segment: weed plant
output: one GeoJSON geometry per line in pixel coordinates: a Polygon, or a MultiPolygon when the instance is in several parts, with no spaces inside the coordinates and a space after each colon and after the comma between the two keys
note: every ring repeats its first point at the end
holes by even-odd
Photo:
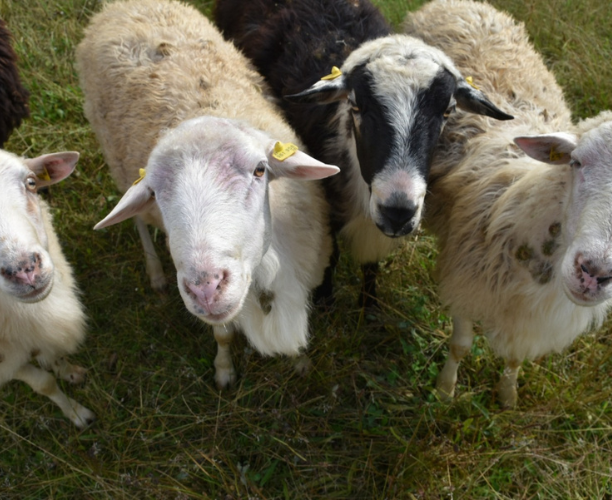
{"type": "MultiPolygon", "coordinates": [[[[480,337],[460,369],[457,397],[450,405],[438,402],[432,389],[444,358],[451,323],[438,302],[433,274],[436,256],[435,241],[426,234],[415,235],[405,247],[382,263],[380,281],[381,313],[372,317],[356,307],[361,275],[355,262],[343,254],[338,274],[335,309],[312,314],[311,373],[300,379],[285,358],[262,358],[239,337],[232,352],[239,377],[236,387],[219,393],[214,384],[213,359],[217,348],[210,329],[187,313],[174,283],[166,297],[154,294],[149,286],[137,231],[130,221],[96,233],[91,229],[120,199],[95,138],[82,112],[82,96],[74,66],[74,50],[91,15],[102,7],[99,0],[0,0],[0,15],[12,29],[25,83],[31,92],[31,117],[12,137],[6,149],[28,156],[67,149],[82,152],[76,173],[48,193],[58,233],[77,276],[90,319],[88,340],[74,360],[89,369],[87,382],[79,388],[65,385],[62,389],[96,413],[100,420],[84,431],[77,430],[54,405],[22,383],[12,382],[2,388],[0,403],[0,499],[611,499],[612,491],[611,325],[580,338],[566,352],[523,365],[517,410],[500,410],[493,389],[502,365],[480,337]]],[[[525,22],[532,39],[565,90],[576,120],[612,107],[612,22],[608,2],[597,0],[493,0],[494,4],[525,22]]],[[[422,1],[378,0],[377,4],[395,25],[422,1]]],[[[169,279],[175,277],[162,234],[154,235],[169,279]]],[[[192,1],[210,15],[211,0],[192,1]]]]}

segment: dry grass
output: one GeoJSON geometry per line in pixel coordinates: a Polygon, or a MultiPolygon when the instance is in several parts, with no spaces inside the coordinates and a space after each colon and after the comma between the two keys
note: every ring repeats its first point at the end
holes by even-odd
{"type": "MultiPolygon", "coordinates": [[[[91,13],[100,7],[98,0],[0,0],[0,14],[13,30],[26,84],[32,92],[32,116],[12,138],[6,149],[31,156],[57,150],[79,150],[82,154],[77,174],[52,189],[49,196],[66,253],[75,268],[90,318],[88,341],[76,359],[91,371],[84,387],[64,389],[99,415],[99,422],[82,433],[75,429],[51,403],[16,381],[3,388],[0,406],[0,498],[20,499],[167,498],[349,499],[612,498],[612,409],[609,404],[612,343],[609,324],[600,332],[580,338],[568,352],[526,365],[521,378],[520,407],[515,411],[499,410],[492,389],[501,365],[480,338],[461,369],[457,400],[447,406],[436,401],[431,389],[445,353],[449,324],[437,300],[431,274],[436,254],[434,242],[424,234],[384,263],[381,292],[385,306],[379,317],[366,317],[355,307],[359,286],[357,266],[344,256],[341,263],[335,311],[312,314],[312,374],[299,379],[286,359],[261,359],[241,338],[234,347],[234,360],[240,375],[237,387],[219,394],[213,383],[214,342],[210,330],[187,313],[175,288],[162,298],[149,290],[137,233],[129,222],[98,233],[91,230],[117,200],[117,192],[107,172],[100,150],[82,112],[82,98],[73,64],[74,48],[91,13]]],[[[612,21],[600,0],[494,1],[526,22],[537,46],[566,89],[577,118],[611,107],[612,21]]],[[[416,9],[422,1],[378,0],[378,4],[397,24],[407,8],[416,9]]],[[[168,277],[172,277],[170,257],[163,254],[168,277]]],[[[210,1],[193,2],[208,12],[210,1]]]]}

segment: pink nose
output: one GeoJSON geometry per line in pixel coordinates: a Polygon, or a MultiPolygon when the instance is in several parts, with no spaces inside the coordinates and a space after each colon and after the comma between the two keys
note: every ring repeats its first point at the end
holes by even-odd
{"type": "Polygon", "coordinates": [[[211,306],[215,300],[222,292],[223,284],[227,280],[228,272],[224,270],[214,270],[202,273],[195,281],[189,281],[185,279],[184,285],[187,293],[199,304],[207,308],[211,306]]]}
{"type": "Polygon", "coordinates": [[[600,287],[606,286],[611,280],[612,276],[608,275],[605,275],[598,270],[597,267],[587,262],[582,262],[580,265],[581,272],[580,281],[585,290],[596,291],[600,287]]]}
{"type": "Polygon", "coordinates": [[[18,285],[28,285],[34,287],[36,286],[37,282],[40,282],[41,272],[41,255],[37,253],[32,253],[27,258],[22,260],[16,265],[3,267],[0,272],[4,278],[18,285]]]}

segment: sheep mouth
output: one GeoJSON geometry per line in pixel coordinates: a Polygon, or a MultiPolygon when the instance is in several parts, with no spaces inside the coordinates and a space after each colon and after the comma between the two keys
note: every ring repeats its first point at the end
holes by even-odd
{"type": "Polygon", "coordinates": [[[566,286],[565,289],[566,294],[571,301],[575,304],[579,306],[588,307],[592,307],[597,305],[601,303],[606,299],[599,294],[594,295],[587,292],[581,292],[571,289],[566,286]]]}
{"type": "Polygon", "coordinates": [[[228,308],[224,311],[219,313],[206,312],[200,307],[197,308],[198,312],[197,316],[207,323],[213,325],[218,325],[227,323],[233,319],[238,313],[241,308],[241,303],[239,303],[233,307],[228,308]]]}
{"type": "Polygon", "coordinates": [[[44,285],[29,291],[25,293],[17,293],[13,296],[18,300],[25,303],[34,303],[39,302],[45,299],[50,293],[53,287],[53,276],[44,285]]]}

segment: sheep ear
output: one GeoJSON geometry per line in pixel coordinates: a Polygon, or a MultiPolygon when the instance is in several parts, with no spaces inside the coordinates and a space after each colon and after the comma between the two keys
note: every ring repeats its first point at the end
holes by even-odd
{"type": "Polygon", "coordinates": [[[309,88],[297,94],[287,95],[283,98],[293,102],[314,102],[320,104],[326,104],[347,98],[349,92],[347,87],[345,75],[340,76],[327,80],[320,80],[309,88]]]}
{"type": "Polygon", "coordinates": [[[284,177],[307,180],[313,180],[325,178],[337,174],[340,170],[338,167],[325,164],[298,150],[297,147],[291,144],[284,144],[278,143],[272,143],[267,156],[269,170],[272,179],[280,177],[284,177]]]}
{"type": "Polygon", "coordinates": [[[145,182],[139,182],[128,189],[114,209],[101,221],[94,226],[96,230],[118,223],[141,213],[150,207],[155,201],[154,195],[145,182]]]}
{"type": "Polygon", "coordinates": [[[487,116],[500,120],[510,120],[515,117],[506,113],[501,110],[488,100],[484,93],[475,88],[462,78],[460,78],[454,96],[457,102],[458,107],[464,111],[487,116]]]}
{"type": "Polygon", "coordinates": [[[56,153],[47,154],[31,159],[23,159],[26,165],[37,177],[37,188],[43,187],[57,183],[69,176],[73,172],[79,157],[79,152],[60,152],[56,153]]]}
{"type": "Polygon", "coordinates": [[[577,145],[578,139],[575,135],[568,133],[555,133],[553,134],[547,134],[532,136],[524,136],[513,138],[516,145],[523,150],[526,154],[535,159],[550,164],[568,164],[571,160],[571,154],[577,145]]]}

